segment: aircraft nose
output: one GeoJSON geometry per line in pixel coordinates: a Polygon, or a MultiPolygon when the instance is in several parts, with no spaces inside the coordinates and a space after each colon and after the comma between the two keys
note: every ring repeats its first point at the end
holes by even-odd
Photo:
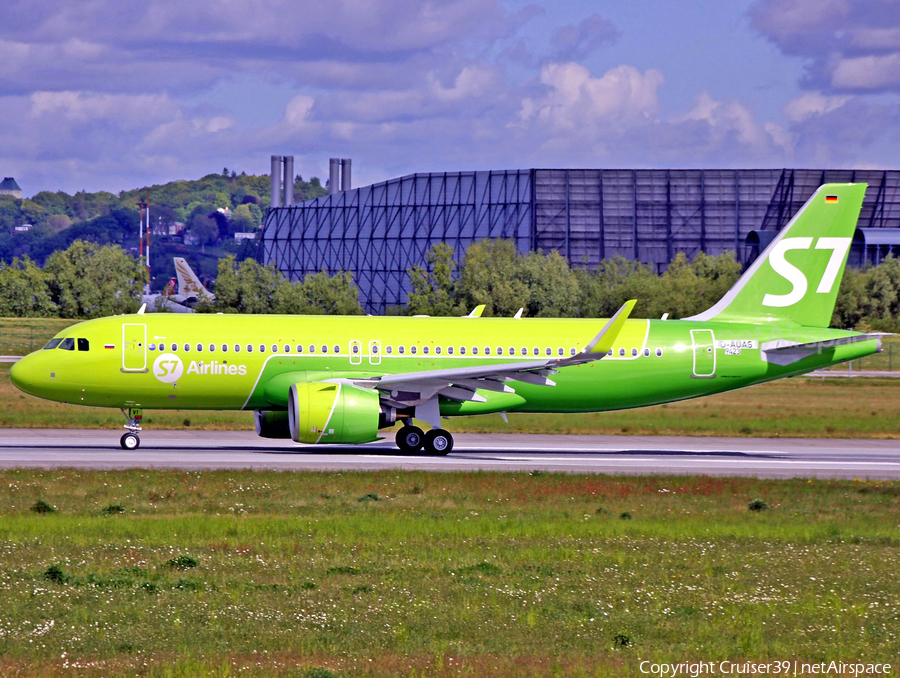
{"type": "Polygon", "coordinates": [[[10,379],[14,386],[27,393],[34,394],[36,383],[36,375],[30,355],[22,358],[13,364],[10,369],[10,379]]]}

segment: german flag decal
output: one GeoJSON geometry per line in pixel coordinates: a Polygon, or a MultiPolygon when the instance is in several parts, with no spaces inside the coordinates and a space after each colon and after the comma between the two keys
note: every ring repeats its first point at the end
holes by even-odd
{"type": "Polygon", "coordinates": [[[838,201],[838,196],[834,195],[826,195],[825,198],[825,202],[828,203],[837,203],[838,201]]]}

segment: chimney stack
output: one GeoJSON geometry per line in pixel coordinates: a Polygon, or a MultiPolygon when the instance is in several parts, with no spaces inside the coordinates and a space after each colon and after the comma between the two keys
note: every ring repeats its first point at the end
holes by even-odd
{"type": "Polygon", "coordinates": [[[336,158],[330,158],[329,163],[329,194],[335,194],[340,192],[340,159],[336,158]]]}
{"type": "Polygon", "coordinates": [[[270,205],[271,208],[276,208],[281,206],[281,200],[282,156],[276,155],[271,155],[271,165],[270,180],[271,184],[270,205]]]}
{"type": "Polygon", "coordinates": [[[346,191],[351,189],[351,159],[347,158],[340,160],[341,170],[341,191],[346,191]]]}
{"type": "Polygon", "coordinates": [[[294,186],[294,156],[284,156],[283,160],[284,176],[283,184],[284,186],[284,206],[291,206],[294,202],[293,190],[294,186]]]}

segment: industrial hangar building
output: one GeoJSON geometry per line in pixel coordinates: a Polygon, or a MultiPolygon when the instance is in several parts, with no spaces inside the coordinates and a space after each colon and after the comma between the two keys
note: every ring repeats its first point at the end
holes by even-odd
{"type": "Polygon", "coordinates": [[[329,195],[302,203],[282,206],[273,182],[273,208],[265,215],[259,252],[263,263],[273,263],[293,281],[320,270],[352,272],[366,312],[383,313],[387,307],[406,304],[409,287],[407,269],[425,262],[426,251],[436,242],[450,243],[459,259],[469,244],[487,238],[512,238],[522,252],[558,250],[575,266],[595,268],[602,259],[618,255],[652,265],[661,273],[679,252],[692,258],[701,251],[711,255],[732,251],[744,264],[752,260],[823,182],[865,182],[869,184],[851,256],[851,265],[878,261],[890,252],[900,255],[900,170],[835,170],[789,169],[733,170],[535,169],[414,174],[359,188],[349,188],[349,160],[339,162],[348,169],[339,189],[338,169],[333,159],[329,195]]]}

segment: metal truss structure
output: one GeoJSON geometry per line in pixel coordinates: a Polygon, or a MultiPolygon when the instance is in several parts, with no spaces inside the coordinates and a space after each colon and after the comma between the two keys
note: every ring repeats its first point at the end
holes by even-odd
{"type": "Polygon", "coordinates": [[[647,263],[662,272],[679,252],[693,258],[699,251],[714,255],[732,250],[744,263],[754,256],[767,235],[784,226],[820,184],[828,182],[867,182],[869,187],[859,223],[864,228],[900,228],[900,170],[656,170],[530,169],[416,174],[323,197],[300,204],[269,210],[263,225],[259,254],[263,263],[273,263],[293,281],[315,271],[352,271],[365,309],[376,314],[406,302],[409,268],[425,262],[425,254],[434,243],[445,242],[453,247],[458,260],[469,244],[489,237],[514,239],[521,252],[558,250],[575,266],[596,267],[601,260],[617,255],[647,263]]]}

